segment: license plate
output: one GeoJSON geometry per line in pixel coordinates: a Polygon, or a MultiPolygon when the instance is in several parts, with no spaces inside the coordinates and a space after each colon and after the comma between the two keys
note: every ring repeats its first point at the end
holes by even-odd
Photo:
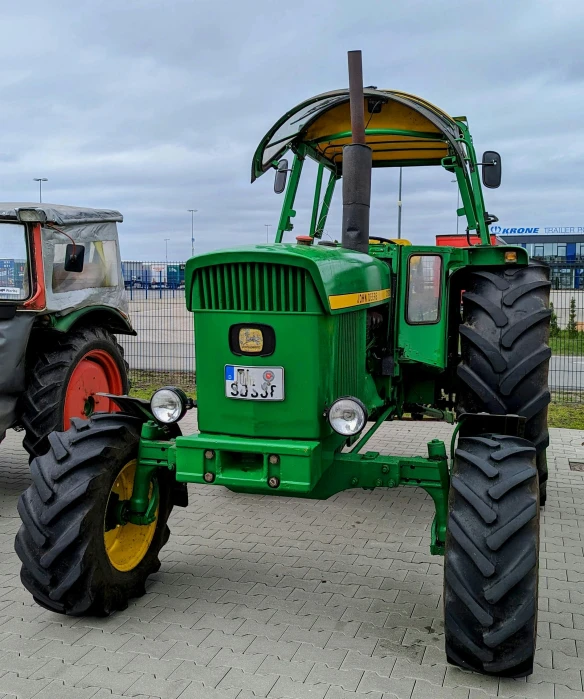
{"type": "Polygon", "coordinates": [[[225,365],[225,395],[231,398],[247,400],[268,401],[284,401],[284,371],[282,367],[268,367],[225,365]]]}

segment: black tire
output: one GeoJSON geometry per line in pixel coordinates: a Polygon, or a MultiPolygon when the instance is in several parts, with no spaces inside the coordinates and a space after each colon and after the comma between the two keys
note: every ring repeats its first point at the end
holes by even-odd
{"type": "Polygon", "coordinates": [[[463,323],[460,327],[461,361],[457,371],[459,380],[457,412],[462,413],[486,412],[496,414],[517,414],[526,417],[525,437],[536,445],[541,505],[545,504],[548,473],[546,451],[549,444],[547,413],[550,397],[548,375],[551,350],[548,345],[551,311],[549,307],[550,282],[548,265],[531,262],[528,267],[471,271],[469,275],[463,299],[463,323]]]}
{"type": "Polygon", "coordinates": [[[481,673],[515,677],[531,674],[535,649],[537,616],[539,529],[538,485],[534,445],[528,441],[517,437],[494,435],[460,438],[453,463],[444,567],[444,610],[447,658],[449,662],[481,673]]]}
{"type": "Polygon", "coordinates": [[[114,567],[108,557],[104,540],[104,525],[112,487],[124,465],[137,456],[141,424],[140,419],[117,413],[111,414],[101,413],[86,421],[74,418],[72,427],[65,433],[52,433],[49,438],[50,451],[32,461],[31,468],[33,483],[19,498],[18,509],[22,522],[16,537],[15,548],[22,563],[21,580],[38,604],[52,611],[65,614],[106,616],[115,611],[125,609],[129,599],[144,595],[146,578],[160,568],[159,552],[170,536],[167,521],[172,509],[173,473],[161,468],[156,475],[159,491],[158,517],[153,537],[143,558],[133,569],[123,572],[114,567]]]}
{"type": "Polygon", "coordinates": [[[125,361],[123,349],[109,330],[101,327],[79,327],[64,335],[56,334],[51,338],[47,347],[35,349],[34,359],[27,373],[27,388],[21,399],[20,410],[20,421],[25,430],[23,446],[32,458],[48,452],[49,447],[48,436],[52,431],[64,431],[64,407],[69,382],[75,368],[86,354],[93,350],[105,350],[114,360],[119,370],[123,387],[122,393],[126,394],[129,390],[128,365],[125,361]]]}

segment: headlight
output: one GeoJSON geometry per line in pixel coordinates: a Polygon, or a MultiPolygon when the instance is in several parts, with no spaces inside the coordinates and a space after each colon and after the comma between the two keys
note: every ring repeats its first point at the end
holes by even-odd
{"type": "Polygon", "coordinates": [[[185,414],[187,407],[187,397],[181,389],[174,387],[164,387],[155,392],[151,399],[150,405],[152,413],[159,422],[166,424],[174,423],[181,419],[185,414]]]}
{"type": "Polygon", "coordinates": [[[351,436],[360,433],[365,426],[368,417],[366,408],[358,399],[351,397],[344,397],[336,400],[331,406],[328,412],[328,419],[331,426],[338,434],[345,436],[351,436]]]}

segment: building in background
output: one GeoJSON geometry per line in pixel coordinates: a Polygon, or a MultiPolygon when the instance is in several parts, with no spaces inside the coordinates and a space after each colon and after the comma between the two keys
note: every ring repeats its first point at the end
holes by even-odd
{"type": "Polygon", "coordinates": [[[584,289],[584,228],[562,228],[510,229],[504,228],[494,231],[495,226],[491,226],[491,232],[495,232],[505,243],[513,245],[520,245],[526,249],[531,258],[543,260],[550,265],[552,289],[584,289]],[[509,232],[506,231],[522,231],[527,230],[536,232],[522,233],[509,232]],[[581,231],[579,232],[562,232],[564,231],[581,231]],[[559,231],[549,233],[545,231],[559,231]]]}
{"type": "MultiPolygon", "coordinates": [[[[491,225],[490,230],[492,244],[499,245],[503,244],[523,246],[531,258],[541,260],[550,265],[552,288],[557,290],[566,289],[584,289],[584,227],[523,227],[513,228],[491,225]]],[[[463,234],[436,235],[436,244],[463,248],[469,244],[475,245],[479,243],[479,237],[473,233],[468,236],[463,234]]]]}

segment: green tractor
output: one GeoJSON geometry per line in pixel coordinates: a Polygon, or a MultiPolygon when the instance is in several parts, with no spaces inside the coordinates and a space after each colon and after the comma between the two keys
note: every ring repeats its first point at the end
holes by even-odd
{"type": "Polygon", "coordinates": [[[444,612],[448,661],[483,673],[522,677],[532,671],[536,635],[539,510],[545,496],[547,431],[549,286],[547,267],[530,263],[523,247],[491,246],[479,172],[487,188],[500,185],[500,156],[490,151],[478,163],[465,118],[454,119],[419,97],[387,90],[363,89],[360,52],[349,53],[349,88],[316,96],[287,112],[262,139],[253,159],[252,180],[275,168],[276,190],[281,191],[290,172],[275,243],[219,251],[191,258],[186,265],[186,303],[193,313],[196,349],[199,433],[181,435],[180,420],[195,403],[178,387],[161,387],[149,401],[113,396],[122,412],[73,421],[70,431],[50,435],[51,450],[33,462],[33,484],[19,500],[22,525],[16,540],[24,584],[41,606],[66,614],[106,614],[126,607],[130,598],[144,593],[147,576],[161,566],[157,555],[169,536],[167,521],[173,504],[185,504],[184,483],[224,487],[236,492],[323,499],[350,488],[423,487],[435,504],[430,551],[444,556],[444,612]],[[458,212],[481,243],[464,248],[420,246],[369,236],[371,168],[436,165],[457,178],[462,204],[458,212]],[[380,425],[407,413],[457,422],[451,446],[436,439],[429,442],[427,457],[391,456],[363,449],[380,425]],[[301,170],[307,158],[318,165],[311,228],[294,243],[281,242],[290,229],[301,170]],[[321,240],[335,184],[342,177],[343,202],[342,243],[321,240]],[[295,155],[291,168],[283,157],[289,149],[295,155]]]}
{"type": "Polygon", "coordinates": [[[86,418],[94,412],[109,411],[116,409],[114,401],[99,393],[126,393],[128,389],[127,363],[114,334],[135,335],[128,316],[128,302],[124,291],[118,242],[117,223],[123,220],[120,212],[49,204],[1,203],[0,208],[0,443],[10,427],[24,431],[23,445],[32,458],[49,450],[49,433],[68,429],[72,418],[86,418]]]}

